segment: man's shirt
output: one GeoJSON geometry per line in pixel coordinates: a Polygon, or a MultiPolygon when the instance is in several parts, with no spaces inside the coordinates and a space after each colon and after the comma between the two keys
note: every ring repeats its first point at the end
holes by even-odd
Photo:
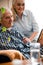
{"type": "Polygon", "coordinates": [[[23,55],[27,58],[31,57],[30,56],[30,44],[28,43],[26,44],[22,42],[24,41],[22,41],[24,36],[25,35],[23,35],[16,30],[13,29],[9,30],[4,27],[0,26],[0,50],[4,50],[11,49],[20,50],[18,51],[22,52],[23,55]]]}

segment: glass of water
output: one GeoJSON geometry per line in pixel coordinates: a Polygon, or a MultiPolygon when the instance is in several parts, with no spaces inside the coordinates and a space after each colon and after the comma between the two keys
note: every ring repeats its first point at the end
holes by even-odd
{"type": "Polygon", "coordinates": [[[39,62],[40,60],[39,61],[40,57],[40,43],[31,43],[30,54],[31,54],[31,58],[32,62],[39,62]]]}

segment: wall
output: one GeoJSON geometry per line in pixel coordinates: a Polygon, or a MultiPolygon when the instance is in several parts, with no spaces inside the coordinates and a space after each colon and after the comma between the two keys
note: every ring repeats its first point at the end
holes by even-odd
{"type": "Polygon", "coordinates": [[[26,4],[25,10],[26,9],[27,9],[31,11],[32,11],[33,14],[35,19],[39,26],[39,30],[43,29],[43,0],[25,0],[26,4]],[[27,4],[28,4],[28,5],[27,6],[27,4]]]}
{"type": "Polygon", "coordinates": [[[6,7],[11,8],[12,2],[12,0],[0,0],[0,9],[2,7],[6,7]]]}

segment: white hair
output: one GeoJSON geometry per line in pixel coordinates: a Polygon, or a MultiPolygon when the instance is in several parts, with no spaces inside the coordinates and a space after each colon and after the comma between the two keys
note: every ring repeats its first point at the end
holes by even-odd
{"type": "Polygon", "coordinates": [[[13,14],[11,9],[9,8],[5,8],[6,10],[12,14],[13,14]]]}
{"type": "Polygon", "coordinates": [[[3,7],[1,7],[0,10],[0,21],[3,16],[4,15],[1,11],[1,8],[4,8],[5,10],[4,14],[5,12],[7,11],[11,13],[12,14],[13,14],[11,10],[11,9],[3,7]]]}

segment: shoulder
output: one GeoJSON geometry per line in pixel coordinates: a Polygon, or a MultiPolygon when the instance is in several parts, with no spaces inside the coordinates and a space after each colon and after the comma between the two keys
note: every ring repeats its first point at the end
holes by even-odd
{"type": "Polygon", "coordinates": [[[27,14],[31,14],[33,13],[29,10],[28,10],[23,11],[27,14]]]}
{"type": "Polygon", "coordinates": [[[25,10],[24,13],[26,15],[29,17],[33,17],[33,15],[31,11],[29,10],[25,10]]]}
{"type": "Polygon", "coordinates": [[[18,34],[20,32],[15,28],[13,27],[11,30],[13,33],[18,34]]]}

